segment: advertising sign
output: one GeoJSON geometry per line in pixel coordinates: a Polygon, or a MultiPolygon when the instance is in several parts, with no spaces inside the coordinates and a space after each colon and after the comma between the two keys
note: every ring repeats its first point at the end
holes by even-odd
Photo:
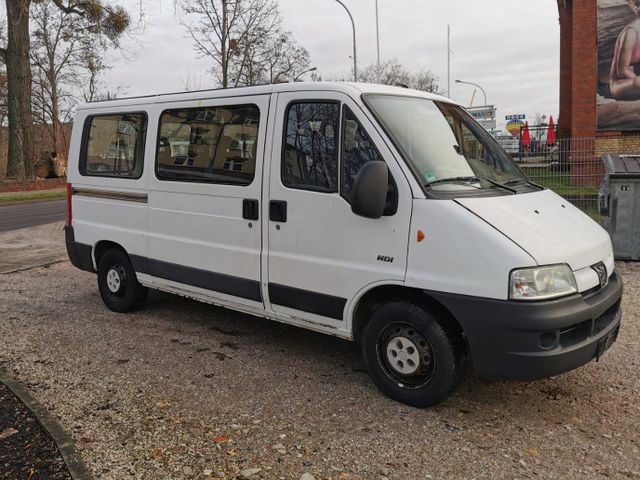
{"type": "Polygon", "coordinates": [[[507,122],[505,129],[516,139],[519,135],[520,129],[525,125],[524,121],[512,119],[507,122]]]}
{"type": "Polygon", "coordinates": [[[477,121],[487,130],[492,130],[496,128],[496,110],[495,106],[491,105],[475,107],[469,107],[467,110],[474,118],[477,121]]]}
{"type": "Polygon", "coordinates": [[[598,83],[596,95],[597,111],[597,130],[640,130],[640,69],[640,2],[636,0],[598,0],[597,46],[598,50],[598,83]]]}

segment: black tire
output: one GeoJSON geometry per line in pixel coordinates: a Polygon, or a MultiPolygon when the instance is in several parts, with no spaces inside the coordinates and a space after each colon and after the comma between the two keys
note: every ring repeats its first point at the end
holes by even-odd
{"type": "Polygon", "coordinates": [[[362,334],[363,355],[371,380],[386,396],[403,403],[420,408],[434,405],[448,398],[455,389],[462,372],[461,360],[455,341],[430,313],[419,306],[405,301],[393,301],[382,306],[375,311],[362,334]]]}
{"type": "Polygon", "coordinates": [[[136,274],[127,255],[122,251],[118,249],[110,249],[101,256],[98,262],[98,284],[100,293],[103,301],[110,310],[121,313],[129,312],[139,308],[144,304],[148,293],[148,289],[140,284],[137,279],[136,274]]]}

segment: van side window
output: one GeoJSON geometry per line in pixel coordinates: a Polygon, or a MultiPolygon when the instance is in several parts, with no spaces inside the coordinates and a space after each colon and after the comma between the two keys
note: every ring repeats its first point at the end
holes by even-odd
{"type": "Polygon", "coordinates": [[[350,202],[354,180],[360,169],[366,163],[372,161],[383,161],[383,159],[364,129],[350,109],[345,106],[344,108],[342,142],[342,168],[341,195],[350,202]]]}
{"type": "Polygon", "coordinates": [[[284,144],[281,175],[284,185],[288,187],[331,193],[338,191],[338,157],[339,113],[340,105],[336,102],[298,102],[290,105],[286,115],[285,124],[286,130],[284,144]]]}
{"type": "Polygon", "coordinates": [[[123,113],[121,114],[99,115],[88,117],[85,123],[79,166],[81,175],[88,176],[102,176],[137,179],[141,177],[143,169],[147,118],[145,113],[123,113]]]}
{"type": "Polygon", "coordinates": [[[159,180],[173,181],[200,182],[246,186],[252,183],[255,175],[260,111],[256,105],[239,105],[166,110],[161,114],[156,162],[156,173],[159,180]]]}

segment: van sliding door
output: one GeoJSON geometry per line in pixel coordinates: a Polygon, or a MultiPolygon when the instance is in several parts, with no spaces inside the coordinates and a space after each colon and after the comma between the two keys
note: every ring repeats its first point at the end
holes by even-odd
{"type": "Polygon", "coordinates": [[[261,232],[260,204],[264,146],[269,103],[269,95],[162,104],[159,116],[155,172],[149,183],[149,257],[147,261],[147,272],[155,282],[213,297],[224,303],[238,304],[260,310],[264,308],[260,282],[261,232]]]}

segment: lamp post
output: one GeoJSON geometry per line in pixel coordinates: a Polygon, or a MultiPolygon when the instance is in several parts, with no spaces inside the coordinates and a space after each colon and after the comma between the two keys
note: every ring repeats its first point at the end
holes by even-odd
{"type": "Polygon", "coordinates": [[[317,70],[317,67],[313,67],[311,68],[306,70],[300,73],[295,77],[293,81],[296,82],[298,81],[301,76],[307,73],[309,73],[317,70]]]}
{"type": "Polygon", "coordinates": [[[486,107],[487,103],[487,96],[485,90],[479,85],[475,83],[471,82],[464,81],[457,79],[456,78],[455,83],[466,84],[474,86],[478,88],[482,91],[484,98],[484,104],[486,107]]]}
{"type": "Polygon", "coordinates": [[[378,70],[380,67],[380,46],[379,25],[379,17],[378,0],[375,0],[375,4],[376,24],[376,36],[377,58],[377,64],[378,70]]]}
{"type": "Polygon", "coordinates": [[[352,25],[353,35],[353,64],[354,78],[354,82],[357,82],[357,60],[356,37],[356,33],[355,24],[352,16],[350,12],[344,3],[340,0],[334,0],[338,3],[343,7],[349,16],[352,25]]]}

